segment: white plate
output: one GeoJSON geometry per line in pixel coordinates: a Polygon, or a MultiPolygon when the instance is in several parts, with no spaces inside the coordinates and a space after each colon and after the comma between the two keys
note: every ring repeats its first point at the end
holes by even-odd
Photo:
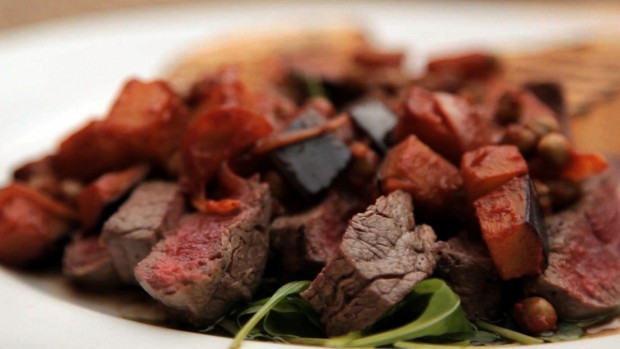
{"type": "MultiPolygon", "coordinates": [[[[526,49],[555,40],[565,40],[589,35],[619,20],[616,14],[589,11],[585,8],[502,2],[409,2],[344,3],[330,1],[314,3],[305,2],[233,5],[197,5],[177,7],[159,7],[96,17],[80,18],[29,27],[0,35],[0,140],[0,183],[7,182],[11,169],[25,160],[50,151],[62,136],[91,116],[103,114],[122,82],[130,76],[153,77],[181,51],[225,33],[263,30],[289,26],[313,26],[334,23],[343,17],[368,27],[377,40],[383,44],[408,48],[420,54],[475,47],[492,48],[518,47],[526,49]]],[[[0,347],[7,348],[226,348],[227,339],[145,325],[108,315],[117,313],[114,306],[70,293],[57,278],[25,274],[0,268],[0,347]]],[[[543,348],[577,348],[592,347],[614,349],[620,347],[620,336],[609,336],[576,342],[551,345],[543,348]]],[[[278,346],[271,343],[246,343],[243,348],[272,348],[278,346]]]]}

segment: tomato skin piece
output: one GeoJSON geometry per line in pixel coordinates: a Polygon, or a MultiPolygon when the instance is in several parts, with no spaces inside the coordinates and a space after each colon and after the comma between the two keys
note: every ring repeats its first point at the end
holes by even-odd
{"type": "Polygon", "coordinates": [[[217,173],[224,162],[238,155],[250,147],[259,139],[271,133],[272,128],[269,122],[262,116],[242,107],[228,106],[208,111],[194,119],[188,128],[183,138],[182,152],[183,162],[181,177],[181,183],[185,191],[189,193],[196,198],[204,198],[206,185],[217,173]]]}
{"type": "Polygon", "coordinates": [[[574,181],[582,181],[596,174],[601,173],[607,169],[609,165],[606,159],[600,153],[589,153],[574,151],[570,154],[569,160],[560,172],[560,177],[574,181]]]}
{"type": "Polygon", "coordinates": [[[461,172],[469,199],[473,201],[491,191],[499,187],[513,178],[523,175],[528,174],[528,166],[525,160],[519,151],[517,147],[508,145],[500,146],[486,146],[470,152],[465,153],[461,161],[461,172]]]}
{"type": "Polygon", "coordinates": [[[432,213],[438,213],[451,208],[462,186],[462,179],[456,167],[446,160],[423,143],[415,136],[411,135],[388,152],[381,167],[379,174],[384,192],[388,193],[399,189],[407,191],[412,195],[414,206],[422,208],[432,213]]]}
{"type": "Polygon", "coordinates": [[[546,233],[536,196],[528,176],[523,176],[514,178],[498,188],[479,198],[473,203],[480,225],[483,239],[486,243],[499,275],[505,280],[528,276],[540,275],[544,269],[546,261],[544,251],[546,233]]]}

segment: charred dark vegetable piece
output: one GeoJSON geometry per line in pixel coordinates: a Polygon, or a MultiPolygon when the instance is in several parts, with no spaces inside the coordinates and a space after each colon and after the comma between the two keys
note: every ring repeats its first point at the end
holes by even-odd
{"type": "MultiPolygon", "coordinates": [[[[272,153],[272,159],[276,167],[286,180],[290,183],[301,193],[306,196],[312,196],[327,188],[335,178],[345,167],[351,158],[351,154],[347,146],[335,136],[331,134],[321,136],[282,148],[272,153]]],[[[286,131],[296,131],[319,125],[324,122],[323,117],[312,108],[304,112],[288,127],[286,131]]]]}
{"type": "Polygon", "coordinates": [[[386,152],[390,143],[390,139],[391,133],[397,122],[397,117],[390,109],[381,102],[377,100],[368,100],[355,104],[350,110],[350,115],[355,122],[372,140],[375,145],[382,153],[386,152]]]}
{"type": "Polygon", "coordinates": [[[521,277],[527,275],[540,275],[545,265],[545,257],[543,250],[548,251],[547,236],[537,196],[533,185],[527,176],[515,178],[484,196],[475,201],[474,205],[482,232],[482,236],[487,245],[500,277],[505,280],[521,277]]]}

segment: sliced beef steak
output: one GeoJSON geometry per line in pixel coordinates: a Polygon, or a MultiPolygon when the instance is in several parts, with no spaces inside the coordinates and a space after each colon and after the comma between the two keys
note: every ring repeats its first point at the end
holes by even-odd
{"type": "Polygon", "coordinates": [[[561,318],[570,319],[579,319],[597,316],[620,304],[620,265],[617,261],[620,257],[620,220],[619,203],[616,188],[617,181],[610,175],[604,175],[591,179],[585,183],[583,190],[584,196],[581,201],[571,208],[547,218],[547,226],[550,242],[549,265],[543,275],[526,285],[526,292],[533,295],[541,295],[553,304],[561,318]]]}
{"type": "Polygon", "coordinates": [[[354,214],[363,211],[368,205],[368,200],[347,192],[339,191],[331,191],[321,203],[307,211],[288,216],[279,217],[272,223],[270,231],[274,250],[278,256],[281,267],[285,273],[292,275],[300,273],[314,277],[320,270],[334,255],[341,241],[349,220],[354,214]]]}
{"type": "Polygon", "coordinates": [[[364,212],[354,216],[344,234],[342,243],[335,256],[320,273],[309,288],[302,295],[321,316],[321,320],[326,326],[327,333],[332,336],[363,329],[372,324],[410,292],[413,285],[430,275],[435,268],[435,258],[432,250],[436,239],[434,231],[429,226],[421,226],[414,229],[413,209],[410,195],[401,191],[396,191],[386,196],[381,197],[364,212]]]}
{"type": "Polygon", "coordinates": [[[91,236],[84,238],[76,238],[65,247],[65,252],[63,256],[63,274],[79,285],[98,288],[103,287],[108,288],[120,285],[120,280],[118,274],[115,269],[108,251],[105,247],[101,245],[97,236],[91,236]]]}
{"type": "Polygon", "coordinates": [[[153,245],[162,238],[165,232],[173,228],[178,222],[184,210],[184,202],[178,186],[174,183],[160,181],[144,182],[134,190],[128,200],[105,222],[100,240],[109,250],[115,267],[123,281],[127,283],[136,283],[133,270],[135,265],[149,254],[153,245]]]}
{"type": "Polygon", "coordinates": [[[197,326],[202,326],[212,323],[228,312],[232,306],[240,302],[249,301],[260,280],[266,263],[268,251],[268,235],[266,231],[270,218],[271,199],[267,184],[261,184],[255,178],[243,183],[243,187],[237,188],[243,192],[239,198],[240,208],[232,214],[226,215],[197,213],[184,216],[175,230],[154,246],[153,251],[135,267],[135,275],[141,286],[152,296],[188,319],[189,322],[197,326]]]}
{"type": "Polygon", "coordinates": [[[460,296],[463,308],[470,319],[475,320],[485,319],[490,320],[496,320],[501,314],[502,309],[501,305],[503,298],[503,283],[496,271],[494,264],[483,241],[470,241],[465,234],[460,234],[444,242],[439,242],[436,249],[437,253],[437,275],[448,283],[452,290],[460,296]]]}

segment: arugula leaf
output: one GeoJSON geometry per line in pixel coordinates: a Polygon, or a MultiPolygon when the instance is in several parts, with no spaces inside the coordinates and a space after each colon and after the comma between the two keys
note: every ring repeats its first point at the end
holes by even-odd
{"type": "Polygon", "coordinates": [[[492,331],[500,336],[522,344],[540,344],[545,342],[540,339],[523,334],[506,328],[495,325],[483,321],[479,321],[475,323],[478,327],[488,331],[492,331]]]}
{"type": "Polygon", "coordinates": [[[475,345],[480,344],[501,343],[501,337],[496,334],[493,332],[477,329],[476,330],[473,335],[469,338],[470,342],[475,345]]]}
{"type": "Polygon", "coordinates": [[[420,342],[411,342],[399,341],[394,343],[395,348],[406,349],[444,349],[448,346],[465,347],[469,345],[469,341],[463,341],[450,343],[440,344],[436,344],[420,342]]]}
{"type": "MultiPolygon", "coordinates": [[[[387,345],[392,343],[430,336],[437,336],[455,333],[472,332],[472,327],[461,307],[460,299],[447,285],[442,279],[427,279],[414,286],[411,294],[405,301],[418,306],[424,301],[424,309],[418,317],[413,321],[397,328],[357,338],[343,343],[342,337],[326,340],[325,345],[335,347],[369,347],[387,345]]],[[[399,309],[407,309],[407,305],[401,305],[399,309]]]]}
{"type": "Polygon", "coordinates": [[[279,336],[284,338],[307,337],[324,337],[323,327],[320,323],[317,315],[308,303],[299,298],[290,297],[285,299],[267,314],[263,322],[263,327],[266,332],[273,336],[279,336]]]}
{"type": "Polygon", "coordinates": [[[547,342],[557,342],[562,341],[575,340],[583,336],[584,330],[575,323],[565,322],[560,322],[556,331],[552,335],[546,336],[540,336],[539,338],[547,342]]]}
{"type": "Polygon", "coordinates": [[[620,315],[620,304],[611,310],[602,315],[598,316],[594,318],[581,321],[576,323],[576,325],[582,328],[590,327],[596,325],[603,324],[610,321],[619,315],[620,315]]]}
{"type": "MultiPolygon", "coordinates": [[[[293,294],[297,294],[308,288],[311,283],[310,281],[295,281],[284,285],[280,288],[263,304],[256,311],[253,315],[240,329],[235,336],[229,348],[232,349],[238,349],[241,343],[270,311],[273,308],[280,302],[288,296],[293,294]]],[[[247,308],[246,310],[243,312],[247,312],[247,308]]]]}

